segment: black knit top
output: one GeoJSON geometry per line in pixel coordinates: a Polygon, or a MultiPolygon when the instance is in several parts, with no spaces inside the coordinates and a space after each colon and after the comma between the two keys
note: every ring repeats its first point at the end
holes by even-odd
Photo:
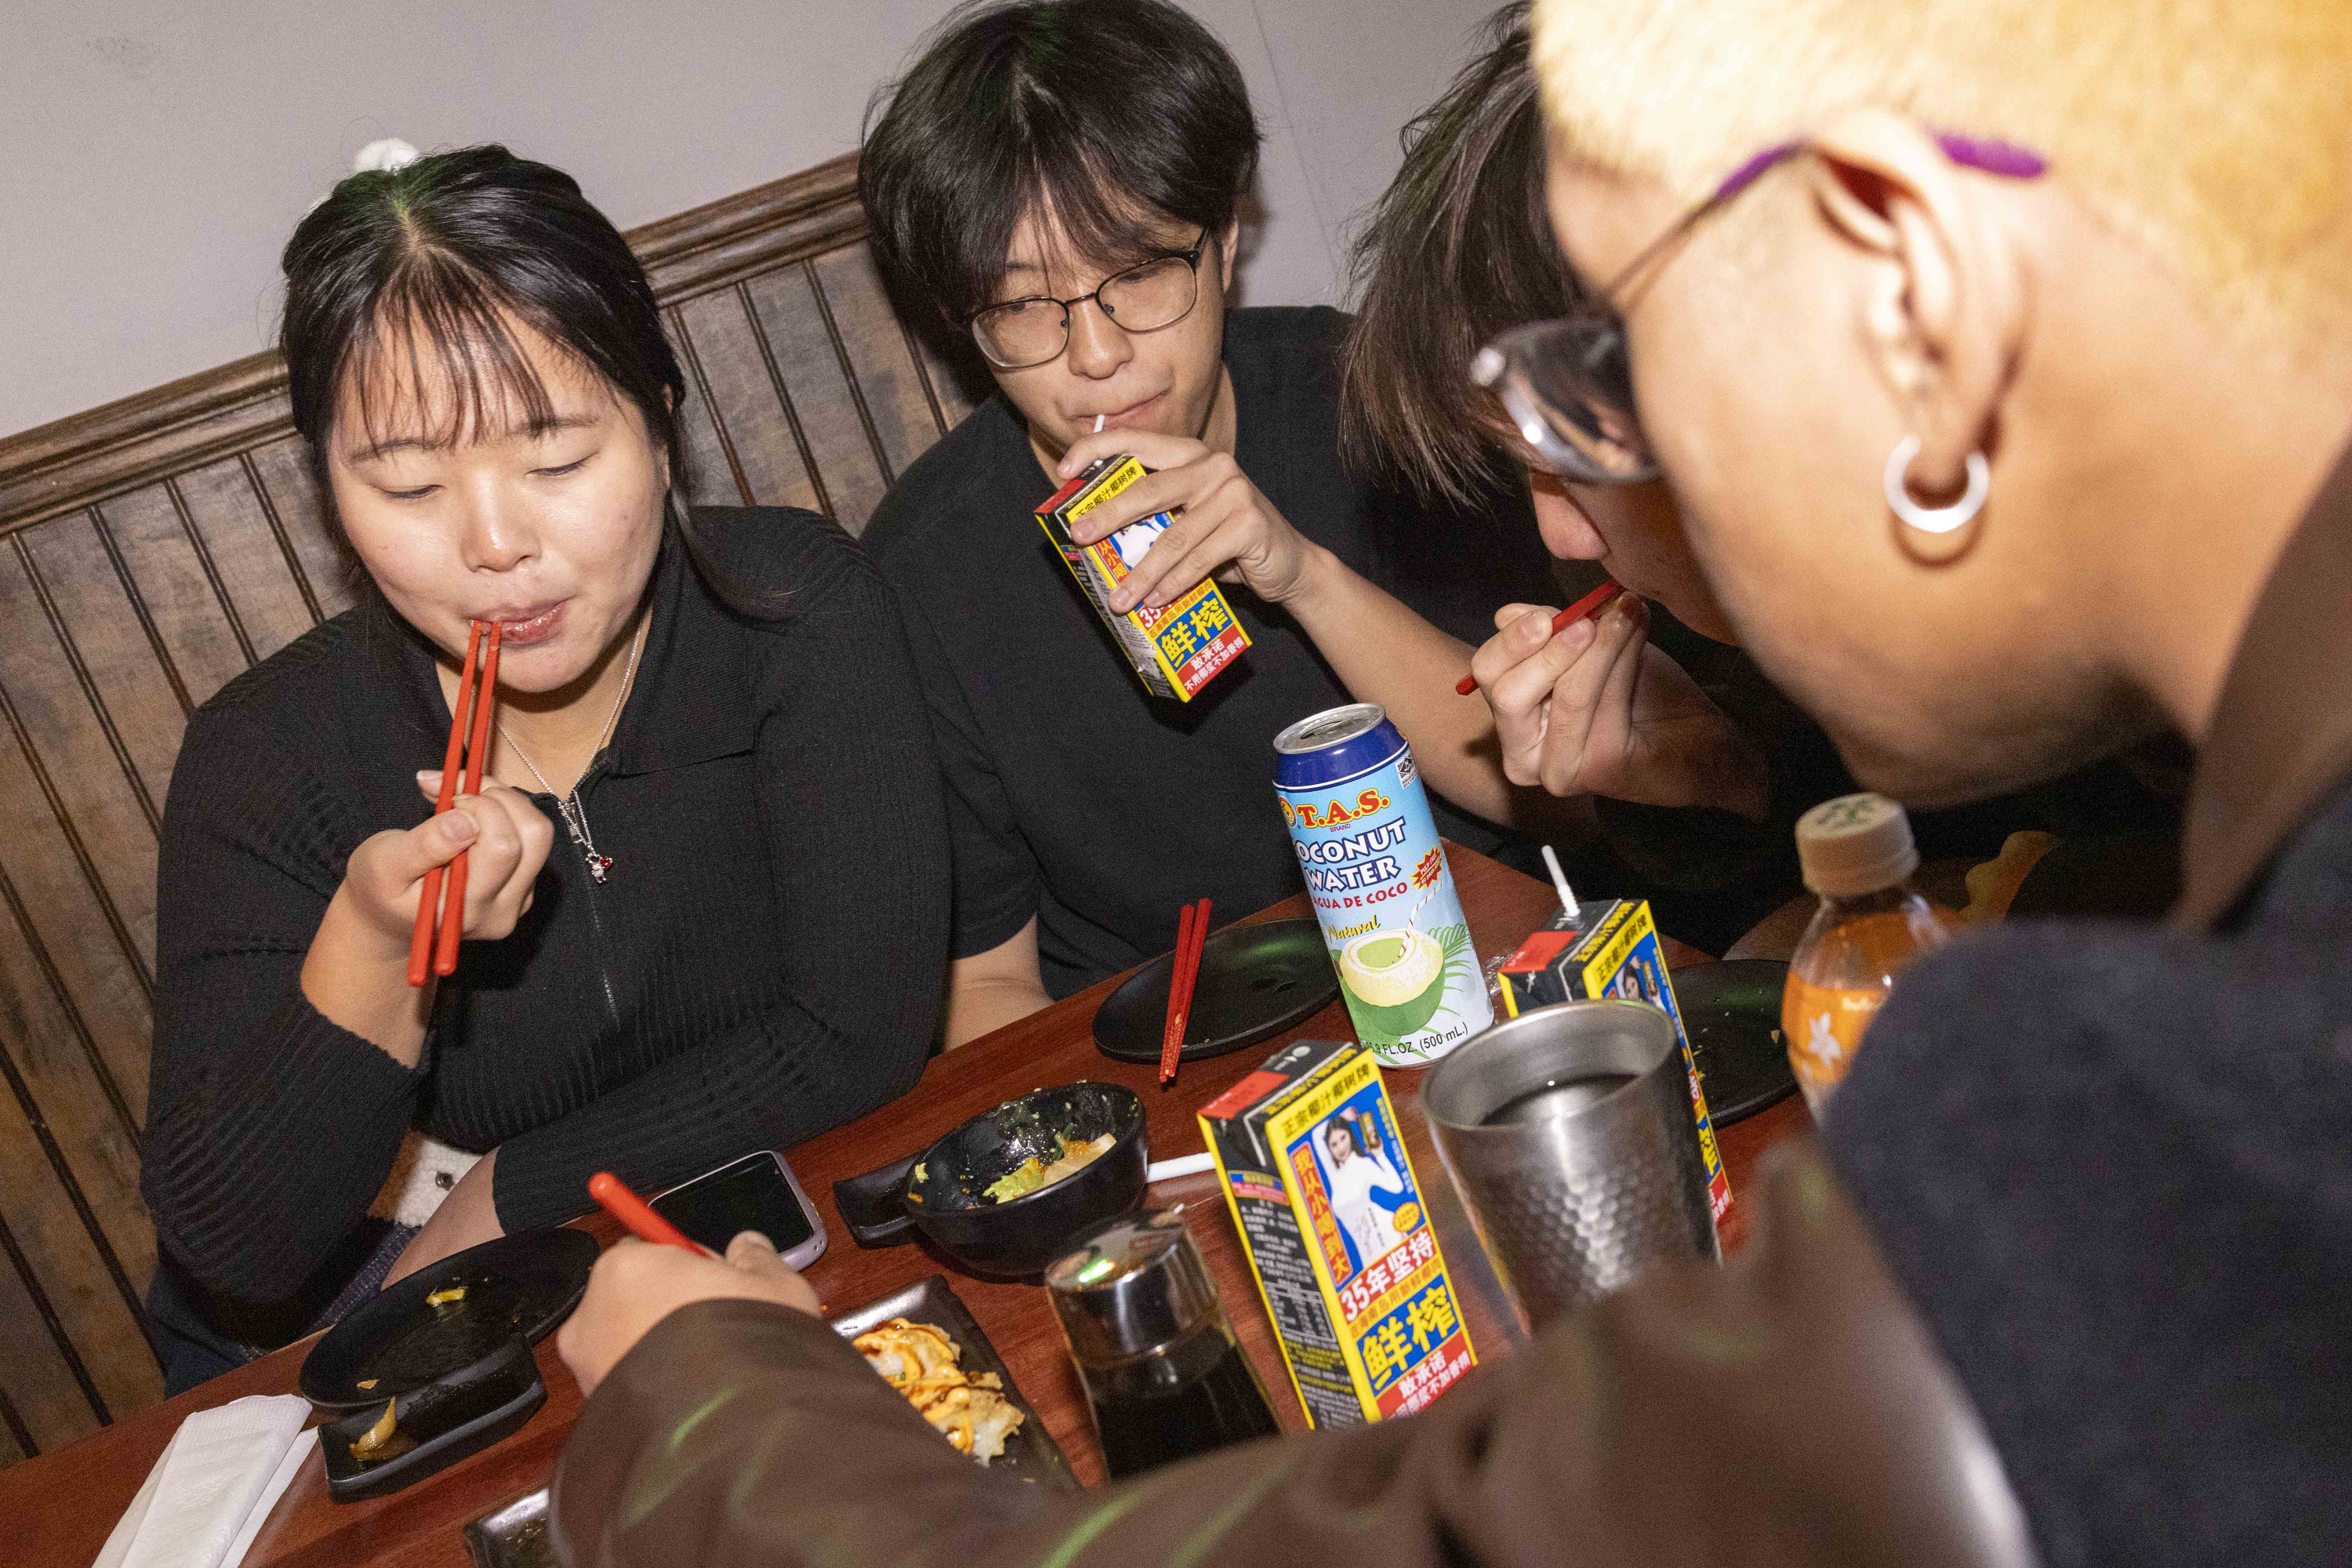
{"type": "Polygon", "coordinates": [[[233,681],[194,714],[172,781],[160,863],[158,996],[143,1185],[164,1248],[210,1289],[247,1303],[291,1297],[362,1218],[412,1124],[459,1148],[499,1151],[494,1203],[508,1231],[582,1213],[587,1175],[608,1167],[642,1190],[677,1182],[755,1147],[784,1148],[902,1094],[920,1076],[931,1038],[947,957],[948,868],[942,806],[923,709],[894,615],[861,552],[822,518],[780,510],[698,511],[697,538],[731,582],[785,590],[781,609],[755,621],[724,609],[674,540],[653,577],[653,616],[632,695],[578,790],[610,880],[596,886],[561,825],[529,912],[508,939],[464,946],[415,1069],[318,1014],[298,985],[302,960],[352,850],[372,833],[425,816],[413,773],[438,765],[451,720],[426,644],[372,595],[233,681]]]}

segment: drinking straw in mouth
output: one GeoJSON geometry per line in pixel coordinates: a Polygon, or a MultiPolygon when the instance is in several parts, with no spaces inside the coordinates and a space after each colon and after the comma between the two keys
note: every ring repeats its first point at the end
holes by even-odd
{"type": "MultiPolygon", "coordinates": [[[[478,794],[484,767],[501,635],[500,624],[489,622],[487,653],[484,648],[484,622],[472,621],[434,815],[448,812],[459,793],[478,794]],[[467,761],[461,792],[460,757],[467,761]],[[467,749],[471,715],[470,750],[467,749]]],[[[413,934],[407,980],[413,987],[425,985],[428,973],[446,976],[455,971],[457,942],[462,931],[467,858],[462,850],[446,868],[447,898],[444,900],[445,868],[436,866],[424,878],[413,934]]]]}
{"type": "Polygon", "coordinates": [[[1212,901],[1204,897],[1195,906],[1187,904],[1181,911],[1177,945],[1171,956],[1171,984],[1159,1081],[1165,1086],[1177,1075],[1202,951],[1208,931],[1212,901]]]}
{"type": "Polygon", "coordinates": [[[587,1182],[587,1191],[601,1207],[632,1234],[647,1242],[676,1247],[708,1258],[718,1255],[690,1239],[611,1172],[597,1172],[587,1182]]]}
{"type": "Polygon", "coordinates": [[[1555,852],[1548,843],[1541,846],[1541,855],[1559,898],[1562,910],[1568,921],[1572,923],[1580,915],[1579,906],[1555,852]]]}
{"type": "MultiPolygon", "coordinates": [[[[1550,634],[1556,634],[1579,620],[1596,614],[1624,591],[1622,585],[1611,579],[1559,613],[1550,622],[1550,634]]],[[[1470,695],[1478,689],[1475,676],[1465,676],[1457,682],[1456,691],[1461,695],[1470,695]]]]}
{"type": "Polygon", "coordinates": [[[1096,416],[1092,433],[1100,433],[1105,426],[1106,417],[1104,414],[1099,413],[1096,416]]]}

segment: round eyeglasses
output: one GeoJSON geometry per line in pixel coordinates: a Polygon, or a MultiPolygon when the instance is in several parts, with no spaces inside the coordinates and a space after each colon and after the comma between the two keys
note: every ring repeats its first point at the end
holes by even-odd
{"type": "Polygon", "coordinates": [[[1188,315],[1197,301],[1197,268],[1207,240],[1205,227],[1190,248],[1153,257],[1104,279],[1093,291],[1066,300],[1045,296],[1022,298],[989,306],[967,319],[973,338],[986,358],[999,369],[1022,369],[1045,363],[1062,355],[1068,344],[1071,310],[1091,300],[1121,329],[1131,333],[1150,332],[1171,326],[1188,315]]]}
{"type": "MultiPolygon", "coordinates": [[[[1794,141],[1769,146],[1750,158],[1643,250],[1612,279],[1565,316],[1513,328],[1482,349],[1470,367],[1471,381],[1494,394],[1538,464],[1569,481],[1599,485],[1639,482],[1657,478],[1661,470],[1640,425],[1622,309],[1626,297],[1670,258],[1696,226],[1776,166],[1809,150],[1808,142],[1794,141]]],[[[2001,178],[2035,179],[2047,171],[2041,154],[2007,142],[1934,130],[1933,138],[1953,163],[2001,178]]]]}

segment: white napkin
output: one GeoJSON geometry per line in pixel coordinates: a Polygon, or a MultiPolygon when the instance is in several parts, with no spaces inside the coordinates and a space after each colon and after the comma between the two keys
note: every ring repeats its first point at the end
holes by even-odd
{"type": "Polygon", "coordinates": [[[186,1416],[96,1560],[95,1568],[236,1568],[316,1441],[304,1428],[309,1402],[295,1395],[256,1396],[186,1416]]]}

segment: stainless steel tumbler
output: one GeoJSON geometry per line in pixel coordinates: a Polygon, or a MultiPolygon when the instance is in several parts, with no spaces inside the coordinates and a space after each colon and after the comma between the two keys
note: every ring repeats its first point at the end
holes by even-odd
{"type": "Polygon", "coordinates": [[[1560,1314],[1630,1283],[1653,1264],[1678,1258],[1719,1258],[1685,1068],[1671,1019],[1654,1005],[1623,1001],[1576,1001],[1538,1008],[1489,1027],[1432,1068],[1421,1087],[1422,1105],[1440,1154],[1501,1280],[1533,1332],[1560,1314]]]}

